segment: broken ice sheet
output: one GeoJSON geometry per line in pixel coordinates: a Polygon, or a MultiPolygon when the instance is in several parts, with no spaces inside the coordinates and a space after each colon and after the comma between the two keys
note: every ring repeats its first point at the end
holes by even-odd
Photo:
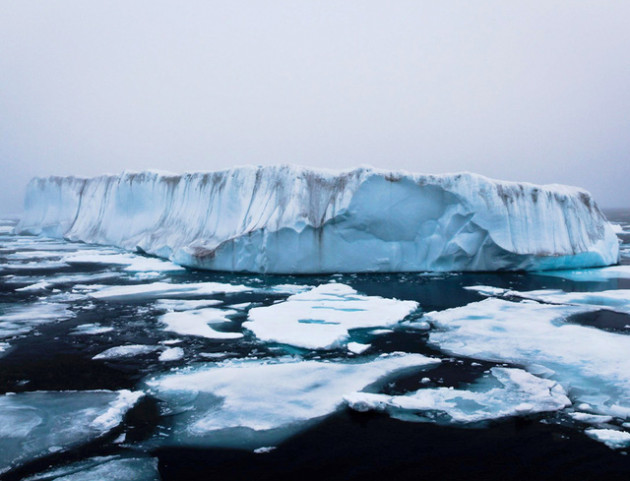
{"type": "Polygon", "coordinates": [[[74,317],[74,313],[67,309],[67,305],[42,301],[28,304],[24,304],[0,305],[2,315],[0,315],[0,338],[6,338],[27,333],[33,330],[39,325],[52,322],[70,319],[74,317]]]}
{"type": "Polygon", "coordinates": [[[236,314],[236,311],[216,309],[214,307],[181,312],[170,312],[161,316],[158,320],[165,325],[165,330],[179,334],[186,335],[204,337],[210,339],[238,339],[244,336],[239,332],[225,332],[214,329],[208,324],[223,324],[232,322],[225,316],[236,314]]]}
{"type": "Polygon", "coordinates": [[[91,441],[105,434],[120,424],[124,415],[142,396],[142,392],[100,390],[102,391],[45,391],[29,392],[0,396],[0,473],[39,457],[55,452],[62,451],[91,441]]]}
{"type": "Polygon", "coordinates": [[[612,449],[619,449],[627,447],[630,447],[630,433],[623,431],[610,429],[589,428],[585,432],[589,437],[605,444],[612,449]]]}
{"type": "Polygon", "coordinates": [[[569,394],[573,402],[590,404],[594,413],[621,418],[630,417],[630,336],[564,322],[571,315],[592,310],[586,306],[548,305],[531,301],[515,302],[492,298],[460,307],[426,314],[425,318],[436,327],[429,334],[429,343],[451,354],[490,361],[511,363],[521,365],[532,372],[545,372],[544,376],[559,382],[569,394]]]}
{"type": "Polygon", "coordinates": [[[128,345],[112,347],[98,354],[93,357],[94,360],[108,360],[113,359],[133,357],[141,355],[149,354],[162,349],[162,346],[144,345],[139,344],[137,345],[128,345]]]}
{"type": "Polygon", "coordinates": [[[115,251],[106,251],[100,252],[89,251],[85,252],[80,252],[68,255],[63,260],[70,265],[81,264],[94,264],[115,265],[124,266],[124,271],[137,272],[154,272],[177,271],[183,271],[184,268],[169,261],[161,259],[128,253],[119,253],[115,251]]]}
{"type": "Polygon", "coordinates": [[[94,457],[49,470],[27,478],[22,481],[150,481],[160,480],[157,459],[137,454],[131,457],[116,455],[94,457]]]}
{"type": "Polygon", "coordinates": [[[495,367],[490,370],[490,374],[479,379],[466,389],[455,389],[443,387],[422,389],[403,395],[393,396],[358,392],[345,397],[346,403],[353,409],[359,411],[376,410],[389,412],[393,417],[405,420],[423,421],[429,419],[433,421],[435,417],[426,418],[427,414],[437,411],[446,415],[441,422],[472,423],[512,416],[559,410],[571,404],[563,388],[556,382],[540,378],[520,369],[495,367]]]}
{"type": "Polygon", "coordinates": [[[489,286],[469,286],[464,289],[476,291],[485,296],[514,297],[518,297],[553,304],[571,304],[591,306],[595,308],[603,308],[627,314],[630,314],[630,290],[626,289],[620,289],[590,292],[567,292],[555,289],[546,289],[530,291],[519,291],[496,288],[489,286]]]}
{"type": "Polygon", "coordinates": [[[252,308],[247,315],[249,320],[242,325],[254,333],[260,340],[290,345],[310,349],[333,349],[349,341],[349,330],[360,328],[373,328],[394,326],[419,307],[415,301],[403,301],[359,294],[348,285],[333,283],[316,287],[308,291],[290,296],[286,301],[269,306],[252,308]]]}
{"type": "Polygon", "coordinates": [[[241,285],[235,285],[213,282],[191,283],[186,284],[180,283],[154,282],[154,283],[130,285],[108,286],[85,286],[86,289],[92,289],[89,295],[94,298],[107,301],[124,301],[147,300],[166,298],[176,299],[219,294],[243,292],[251,291],[251,288],[241,285]]]}
{"type": "Polygon", "coordinates": [[[173,424],[166,437],[156,437],[152,442],[159,445],[198,446],[223,446],[253,449],[276,444],[308,426],[310,422],[333,412],[341,405],[344,395],[362,389],[381,378],[400,369],[432,365],[441,361],[418,354],[402,354],[381,355],[365,362],[336,362],[304,361],[294,358],[282,358],[270,360],[236,360],[213,363],[184,372],[172,373],[146,380],[146,384],[155,397],[165,402],[173,424]]]}

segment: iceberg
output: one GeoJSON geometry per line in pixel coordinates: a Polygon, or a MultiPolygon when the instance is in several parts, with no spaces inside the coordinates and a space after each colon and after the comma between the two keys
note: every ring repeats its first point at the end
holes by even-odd
{"type": "Polygon", "coordinates": [[[178,175],[153,172],[127,173],[90,178],[54,177],[33,179],[27,187],[24,216],[15,229],[19,234],[34,234],[126,248],[168,259],[178,265],[211,270],[274,273],[536,270],[599,267],[618,263],[619,245],[615,232],[589,194],[580,188],[497,181],[472,173],[428,175],[384,171],[364,167],[348,171],[316,170],[294,166],[245,167],[215,172],[178,175]]]}

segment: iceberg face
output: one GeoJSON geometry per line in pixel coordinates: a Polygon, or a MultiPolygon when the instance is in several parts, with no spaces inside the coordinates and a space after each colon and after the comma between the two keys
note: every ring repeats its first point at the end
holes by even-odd
{"type": "Polygon", "coordinates": [[[181,265],[213,270],[285,273],[516,270],[538,270],[603,266],[618,263],[619,247],[615,232],[586,191],[558,185],[545,186],[495,181],[474,174],[426,175],[387,172],[364,168],[340,173],[286,166],[267,167],[244,167],[220,172],[174,175],[146,172],[82,179],[72,177],[35,179],[29,184],[25,202],[26,212],[16,231],[121,247],[163,257],[181,265]]]}

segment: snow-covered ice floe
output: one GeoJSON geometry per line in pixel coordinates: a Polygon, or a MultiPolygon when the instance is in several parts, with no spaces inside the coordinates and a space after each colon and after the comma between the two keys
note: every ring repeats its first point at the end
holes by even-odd
{"type": "Polygon", "coordinates": [[[0,317],[0,338],[5,338],[28,333],[40,325],[52,322],[66,320],[74,317],[74,313],[67,308],[68,306],[63,304],[43,301],[39,301],[31,304],[1,306],[2,309],[0,317]]]}
{"type": "Polygon", "coordinates": [[[158,346],[139,344],[134,345],[128,345],[112,347],[98,354],[93,357],[94,360],[105,360],[134,357],[141,355],[149,354],[162,349],[162,346],[158,346]]]}
{"type": "Polygon", "coordinates": [[[101,391],[39,391],[0,396],[0,473],[4,472],[33,459],[72,448],[96,439],[110,431],[121,423],[124,415],[142,396],[140,391],[101,391]]]}
{"type": "Polygon", "coordinates": [[[91,264],[99,264],[123,266],[125,271],[136,272],[166,272],[183,270],[182,267],[167,261],[153,257],[148,257],[124,253],[93,252],[89,252],[71,254],[64,257],[63,261],[70,265],[91,264]]]}
{"type": "Polygon", "coordinates": [[[253,359],[228,361],[197,367],[187,372],[177,372],[149,379],[146,383],[151,393],[167,404],[173,426],[152,442],[162,445],[197,446],[228,446],[252,449],[276,444],[306,427],[312,422],[335,411],[343,404],[343,396],[364,388],[385,376],[402,369],[433,365],[441,361],[418,354],[398,354],[383,355],[363,362],[331,362],[285,358],[262,360],[253,359]]]}
{"type": "Polygon", "coordinates": [[[349,286],[343,284],[331,283],[318,286],[308,291],[290,296],[286,301],[269,306],[252,308],[248,313],[249,320],[242,325],[263,341],[274,342],[312,349],[329,349],[337,347],[349,341],[349,329],[387,327],[395,325],[419,307],[415,301],[403,301],[359,294],[349,286]]]}
{"type": "Polygon", "coordinates": [[[392,416],[407,420],[439,422],[472,423],[505,417],[560,410],[571,404],[563,388],[556,382],[537,377],[521,369],[495,367],[490,370],[490,374],[478,380],[467,389],[455,389],[443,387],[433,388],[424,388],[408,394],[392,396],[388,395],[358,392],[345,397],[346,403],[353,409],[359,411],[376,410],[389,412],[392,416]]]}
{"type": "Polygon", "coordinates": [[[540,304],[532,301],[514,302],[492,298],[460,307],[426,314],[425,318],[435,326],[429,333],[429,342],[444,351],[457,355],[497,362],[507,362],[523,366],[530,372],[557,381],[568,393],[573,402],[587,403],[593,413],[624,419],[630,417],[630,336],[564,322],[572,315],[592,311],[592,307],[584,306],[540,304]]]}
{"type": "Polygon", "coordinates": [[[97,335],[106,333],[114,331],[114,328],[110,326],[104,326],[100,324],[96,323],[91,323],[89,324],[84,324],[77,326],[71,331],[70,335],[97,335]]]}
{"type": "Polygon", "coordinates": [[[545,303],[556,304],[564,304],[583,305],[590,306],[594,308],[602,308],[628,314],[630,314],[630,290],[626,289],[621,289],[591,292],[566,292],[561,290],[551,289],[546,289],[530,291],[520,291],[497,288],[490,286],[469,286],[464,289],[474,290],[483,295],[503,297],[516,297],[538,301],[545,303]]]}
{"type": "Polygon", "coordinates": [[[613,449],[618,449],[630,447],[630,433],[624,431],[608,429],[589,428],[585,432],[588,436],[607,445],[609,447],[613,449]]]}
{"type": "Polygon", "coordinates": [[[23,481],[157,481],[161,479],[158,469],[158,459],[136,454],[132,456],[113,455],[109,456],[98,456],[49,470],[44,472],[24,479],[23,481]]]}
{"type": "Polygon", "coordinates": [[[224,324],[232,322],[227,316],[236,314],[236,311],[211,308],[200,309],[181,312],[170,312],[163,315],[158,319],[165,325],[165,330],[183,335],[197,336],[212,339],[238,339],[243,337],[242,333],[218,331],[208,324],[224,324]]]}
{"type": "MultiPolygon", "coordinates": [[[[88,293],[93,298],[106,301],[123,301],[146,300],[165,298],[182,298],[251,291],[252,289],[245,286],[212,282],[192,283],[182,283],[152,282],[154,283],[130,285],[110,286],[92,286],[92,291],[88,293]]],[[[90,285],[85,287],[90,290],[90,285]]]]}
{"type": "Polygon", "coordinates": [[[16,228],[17,233],[38,234],[143,251],[185,266],[216,270],[284,273],[438,271],[532,270],[588,267],[615,264],[619,257],[618,237],[589,194],[579,188],[557,185],[538,186],[530,184],[498,181],[470,173],[435,175],[425,175],[360,168],[349,171],[314,170],[295,166],[249,167],[217,172],[176,175],[152,172],[134,173],[93,178],[55,177],[32,179],[27,188],[24,216],[16,228]]]}

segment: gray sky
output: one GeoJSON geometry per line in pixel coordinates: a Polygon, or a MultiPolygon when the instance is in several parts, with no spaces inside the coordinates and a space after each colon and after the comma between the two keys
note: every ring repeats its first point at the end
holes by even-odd
{"type": "Polygon", "coordinates": [[[212,170],[236,165],[286,163],[328,167],[368,165],[430,173],[468,170],[501,179],[580,185],[591,191],[602,207],[630,206],[630,1],[367,1],[111,1],[0,0],[0,213],[20,212],[25,183],[34,175],[87,175],[150,168],[176,171],[212,170]]]}

